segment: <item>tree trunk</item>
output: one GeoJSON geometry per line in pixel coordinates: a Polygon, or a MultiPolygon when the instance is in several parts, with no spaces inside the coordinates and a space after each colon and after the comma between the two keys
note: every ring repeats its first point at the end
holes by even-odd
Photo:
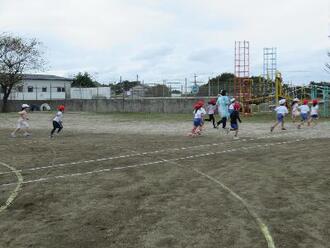
{"type": "Polygon", "coordinates": [[[8,112],[8,96],[6,97],[4,96],[2,100],[2,105],[1,112],[6,113],[4,112],[8,112]]]}
{"type": "Polygon", "coordinates": [[[9,109],[8,108],[8,99],[10,95],[11,91],[11,88],[13,87],[2,87],[3,95],[2,103],[2,107],[1,111],[5,113],[6,111],[7,113],[9,109]]]}

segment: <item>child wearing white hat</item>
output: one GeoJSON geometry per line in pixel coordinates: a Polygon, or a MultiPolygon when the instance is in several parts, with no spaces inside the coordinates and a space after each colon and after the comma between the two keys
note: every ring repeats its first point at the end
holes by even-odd
{"type": "Polygon", "coordinates": [[[287,130],[284,127],[284,119],[285,115],[289,113],[287,107],[285,105],[286,101],[285,99],[281,99],[279,102],[279,106],[275,110],[277,114],[277,121],[271,128],[270,130],[272,133],[276,126],[278,126],[280,123],[281,125],[281,129],[283,130],[287,130]]]}
{"type": "Polygon", "coordinates": [[[292,102],[291,109],[291,117],[293,122],[296,122],[296,118],[300,116],[299,105],[299,100],[298,98],[294,98],[292,102]]]}
{"type": "Polygon", "coordinates": [[[31,107],[27,104],[23,104],[20,112],[18,112],[19,116],[20,116],[18,120],[16,129],[11,133],[11,135],[14,139],[16,137],[16,133],[21,130],[25,131],[24,132],[23,135],[26,136],[30,136],[30,133],[28,132],[29,128],[28,120],[28,109],[31,107]]]}

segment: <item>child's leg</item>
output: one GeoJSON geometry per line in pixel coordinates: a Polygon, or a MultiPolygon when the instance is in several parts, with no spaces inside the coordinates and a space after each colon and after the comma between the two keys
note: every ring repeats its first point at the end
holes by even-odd
{"type": "Polygon", "coordinates": [[[237,137],[238,135],[238,129],[235,130],[235,135],[233,136],[237,137]]]}
{"type": "Polygon", "coordinates": [[[29,136],[30,135],[29,128],[30,127],[26,127],[24,130],[24,134],[25,136],[29,136]]]}
{"type": "Polygon", "coordinates": [[[57,124],[57,122],[53,121],[53,128],[51,132],[51,138],[58,127],[57,124]]]}
{"type": "Polygon", "coordinates": [[[271,128],[271,132],[273,132],[273,131],[280,123],[278,120],[271,128]]]}
{"type": "Polygon", "coordinates": [[[223,117],[221,121],[222,125],[222,127],[223,129],[227,127],[226,126],[227,118],[225,117],[223,117]]]}
{"type": "Polygon", "coordinates": [[[63,127],[62,123],[59,123],[59,125],[57,133],[61,133],[60,132],[63,128],[63,127]]]}
{"type": "Polygon", "coordinates": [[[20,129],[20,128],[17,127],[11,134],[12,137],[16,137],[16,133],[21,130],[20,129]]]}
{"type": "Polygon", "coordinates": [[[18,131],[22,130],[20,128],[16,128],[12,133],[14,136],[18,131]]]}
{"type": "Polygon", "coordinates": [[[216,127],[215,118],[213,114],[211,117],[211,118],[213,125],[213,127],[216,127]]]}

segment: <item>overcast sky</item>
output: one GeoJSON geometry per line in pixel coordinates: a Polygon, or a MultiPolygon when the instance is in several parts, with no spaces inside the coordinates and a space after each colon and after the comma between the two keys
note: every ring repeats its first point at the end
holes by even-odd
{"type": "Polygon", "coordinates": [[[328,60],[326,54],[329,47],[329,0],[79,0],[0,0],[0,32],[8,32],[28,38],[35,37],[44,43],[48,64],[46,72],[64,76],[70,76],[80,71],[88,71],[98,80],[104,83],[119,80],[120,74],[125,79],[134,80],[137,74],[146,82],[166,80],[181,80],[187,77],[191,80],[195,72],[202,79],[224,72],[234,72],[234,40],[249,40],[251,49],[251,71],[253,75],[262,75],[263,47],[278,47],[278,68],[282,73],[285,81],[296,83],[306,83],[312,80],[318,81],[323,80],[329,81],[329,75],[324,70],[324,65],[328,60]]]}

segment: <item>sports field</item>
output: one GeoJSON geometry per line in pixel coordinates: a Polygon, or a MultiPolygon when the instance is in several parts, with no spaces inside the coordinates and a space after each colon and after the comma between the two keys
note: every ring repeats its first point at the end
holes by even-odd
{"type": "Polygon", "coordinates": [[[265,116],[243,119],[238,141],[233,139],[233,135],[211,128],[211,123],[206,123],[207,128],[202,136],[194,138],[186,136],[192,125],[189,115],[64,113],[64,132],[52,139],[48,139],[53,113],[34,113],[29,115],[33,136],[26,138],[22,137],[10,138],[10,133],[15,126],[17,117],[16,113],[0,115],[0,247],[7,248],[31,247],[36,248],[106,248],[146,247],[150,248],[171,247],[224,247],[251,248],[280,247],[295,248],[330,247],[330,153],[330,122],[324,120],[315,127],[298,129],[291,123],[287,122],[287,131],[268,131],[273,117],[265,116]]]}

